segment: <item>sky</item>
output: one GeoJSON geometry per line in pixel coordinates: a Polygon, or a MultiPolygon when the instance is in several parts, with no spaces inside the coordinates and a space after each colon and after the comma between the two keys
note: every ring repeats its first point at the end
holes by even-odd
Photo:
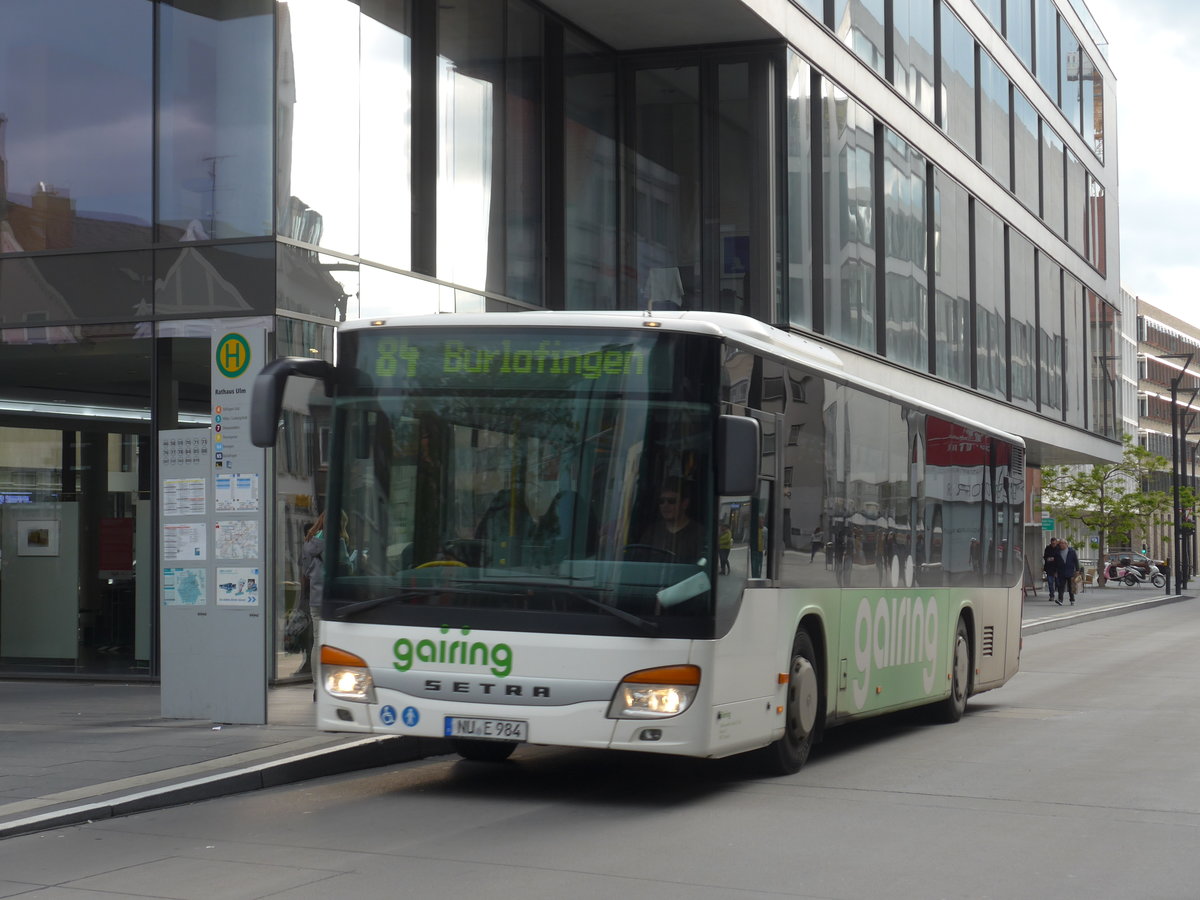
{"type": "Polygon", "coordinates": [[[1200,117],[1195,114],[1194,94],[1200,83],[1200,3],[1195,0],[1085,0],[1108,43],[1107,59],[1116,76],[1119,198],[1122,286],[1136,296],[1191,324],[1200,326],[1200,178],[1195,178],[1196,148],[1200,146],[1200,117]]]}

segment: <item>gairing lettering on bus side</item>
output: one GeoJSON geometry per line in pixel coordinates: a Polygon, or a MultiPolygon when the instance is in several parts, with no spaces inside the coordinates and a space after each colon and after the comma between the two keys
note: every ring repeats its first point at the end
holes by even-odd
{"type": "Polygon", "coordinates": [[[853,682],[854,703],[857,709],[863,709],[871,682],[872,667],[877,672],[896,667],[927,663],[921,671],[925,693],[932,692],[936,675],[939,626],[939,612],[935,599],[931,597],[926,601],[919,597],[878,598],[872,611],[871,599],[863,597],[859,604],[855,621],[854,642],[855,663],[862,680],[853,682]]]}
{"type": "MultiPolygon", "coordinates": [[[[510,646],[503,643],[489,645],[481,641],[422,639],[415,642],[403,637],[394,642],[393,651],[396,660],[392,665],[400,672],[408,672],[415,662],[454,664],[469,666],[490,666],[491,673],[500,678],[508,677],[512,670],[513,654],[510,646]]],[[[472,630],[465,626],[460,632],[465,638],[472,630]]],[[[450,631],[449,627],[443,626],[440,633],[446,634],[450,631]]]]}

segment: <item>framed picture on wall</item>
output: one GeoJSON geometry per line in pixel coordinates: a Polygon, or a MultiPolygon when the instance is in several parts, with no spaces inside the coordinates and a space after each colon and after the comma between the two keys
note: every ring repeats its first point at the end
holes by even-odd
{"type": "Polygon", "coordinates": [[[59,522],[55,520],[25,520],[17,522],[17,556],[40,556],[55,557],[59,555],[59,522]]]}

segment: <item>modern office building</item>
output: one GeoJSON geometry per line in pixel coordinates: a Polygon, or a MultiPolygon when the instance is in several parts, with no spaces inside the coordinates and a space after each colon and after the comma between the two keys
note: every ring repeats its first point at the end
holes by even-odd
{"type": "MultiPolygon", "coordinates": [[[[1159,474],[1153,487],[1173,493],[1175,486],[1173,472],[1177,472],[1179,485],[1195,490],[1197,483],[1197,455],[1200,450],[1200,328],[1167,313],[1139,297],[1136,301],[1137,349],[1137,439],[1139,444],[1154,453],[1172,461],[1172,469],[1159,474]]],[[[1185,538],[1177,550],[1174,538],[1174,518],[1163,525],[1150,528],[1147,537],[1148,549],[1157,557],[1181,560],[1194,572],[1196,559],[1195,510],[1185,504],[1188,509],[1181,511],[1180,532],[1185,538]]]]}
{"type": "MultiPolygon", "coordinates": [[[[1025,437],[1029,466],[1118,459],[1121,412],[1117,405],[1119,281],[1116,96],[1102,36],[1081,0],[145,0],[9,0],[0,6],[0,632],[0,673],[156,676],[163,670],[158,638],[165,603],[212,603],[217,584],[191,598],[165,579],[183,545],[203,553],[203,537],[164,537],[187,502],[187,465],[207,466],[222,435],[213,355],[234,334],[262,354],[330,357],[335,324],[347,318],[475,310],[684,308],[741,312],[832,344],[852,371],[1025,437]]],[[[324,428],[301,396],[288,399],[284,436],[261,483],[262,533],[257,535],[273,678],[289,678],[299,663],[278,641],[285,610],[295,599],[301,537],[323,504],[324,428]]]]}

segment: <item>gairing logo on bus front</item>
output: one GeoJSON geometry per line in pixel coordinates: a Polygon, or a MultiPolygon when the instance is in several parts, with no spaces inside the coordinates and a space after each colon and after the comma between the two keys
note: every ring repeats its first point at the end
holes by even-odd
{"type": "MultiPolygon", "coordinates": [[[[415,642],[403,637],[394,642],[393,651],[395,658],[394,667],[401,672],[408,672],[415,662],[450,664],[465,666],[486,666],[495,677],[505,678],[512,672],[513,654],[510,646],[503,643],[491,645],[481,641],[458,640],[453,638],[436,640],[424,639],[415,642]]],[[[465,638],[470,634],[471,628],[463,627],[459,633],[465,638]]],[[[443,636],[451,631],[450,626],[442,626],[440,630],[443,636]]]]}
{"type": "Polygon", "coordinates": [[[872,673],[912,665],[922,665],[923,688],[927,694],[932,692],[935,680],[939,639],[939,611],[934,598],[879,598],[872,609],[871,599],[863,597],[858,607],[854,632],[854,658],[861,681],[852,681],[855,708],[861,710],[867,701],[872,673]]]}

